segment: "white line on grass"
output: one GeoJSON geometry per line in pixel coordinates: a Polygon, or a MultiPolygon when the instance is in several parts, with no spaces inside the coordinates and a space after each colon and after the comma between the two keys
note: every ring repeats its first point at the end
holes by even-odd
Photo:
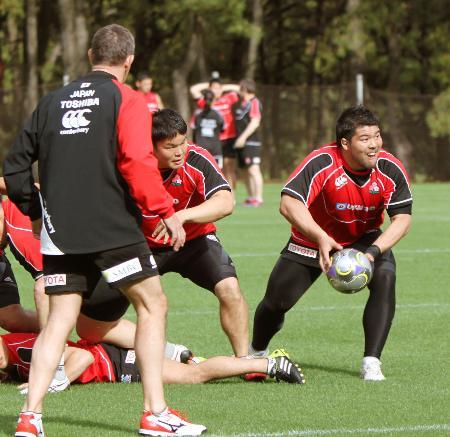
{"type": "MultiPolygon", "coordinates": [[[[321,311],[352,310],[363,309],[365,305],[353,305],[351,306],[323,306],[301,307],[301,312],[316,311],[321,311]]],[[[446,303],[419,303],[415,304],[400,304],[396,305],[396,309],[423,308],[427,307],[442,308],[448,308],[450,304],[446,303]]],[[[170,310],[169,313],[170,316],[175,315],[194,315],[213,314],[218,313],[216,309],[195,310],[187,309],[185,310],[170,310]]]]}
{"type": "MultiPolygon", "coordinates": [[[[414,254],[412,253],[424,254],[431,253],[429,254],[442,253],[450,253],[450,248],[433,249],[429,248],[424,248],[420,249],[394,249],[394,253],[403,253],[407,254],[409,253],[414,254]]],[[[267,253],[240,253],[230,254],[231,258],[246,257],[261,257],[276,256],[280,254],[279,252],[269,252],[267,253]]]]}
{"type": "Polygon", "coordinates": [[[339,429],[329,429],[307,430],[293,430],[280,432],[266,433],[268,432],[260,433],[221,434],[211,434],[210,437],[258,437],[262,436],[267,437],[302,436],[318,436],[344,434],[344,435],[351,434],[367,434],[372,435],[372,434],[395,433],[403,433],[435,431],[439,431],[450,430],[450,424],[435,424],[431,425],[422,425],[379,428],[375,428],[339,429]]]}

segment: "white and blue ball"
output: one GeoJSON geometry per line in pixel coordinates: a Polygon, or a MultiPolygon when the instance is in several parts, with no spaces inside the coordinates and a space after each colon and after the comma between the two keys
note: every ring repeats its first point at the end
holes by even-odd
{"type": "Polygon", "coordinates": [[[356,293],[365,287],[369,283],[372,278],[373,272],[372,266],[369,260],[365,254],[353,248],[347,248],[333,254],[331,258],[332,263],[327,275],[328,280],[335,289],[343,293],[350,294],[356,293]]]}

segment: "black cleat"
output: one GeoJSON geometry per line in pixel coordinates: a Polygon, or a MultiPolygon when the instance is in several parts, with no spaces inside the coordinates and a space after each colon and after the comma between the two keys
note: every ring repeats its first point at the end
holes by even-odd
{"type": "Polygon", "coordinates": [[[275,358],[275,364],[272,369],[270,376],[276,379],[277,382],[283,381],[288,383],[299,384],[305,384],[305,378],[299,365],[287,357],[285,356],[280,356],[275,358]]]}

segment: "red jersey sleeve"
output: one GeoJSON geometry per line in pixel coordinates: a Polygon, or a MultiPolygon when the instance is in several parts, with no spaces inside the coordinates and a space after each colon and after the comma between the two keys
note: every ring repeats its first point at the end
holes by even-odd
{"type": "Polygon", "coordinates": [[[293,171],[282,191],[282,194],[287,194],[300,200],[308,207],[309,207],[321,191],[323,186],[325,174],[326,174],[325,170],[331,166],[333,162],[332,156],[329,153],[314,151],[304,159],[304,161],[293,171]]]}
{"type": "Polygon", "coordinates": [[[161,177],[157,165],[157,161],[153,153],[153,146],[151,140],[151,118],[142,96],[130,88],[114,80],[121,93],[122,100],[117,121],[117,136],[118,140],[117,165],[120,172],[127,183],[131,194],[144,214],[153,213],[167,219],[174,214],[173,201],[163,186],[161,177]]]}
{"type": "Polygon", "coordinates": [[[253,98],[251,101],[251,106],[249,115],[251,119],[254,118],[261,118],[261,106],[259,101],[257,98],[253,98]]]}

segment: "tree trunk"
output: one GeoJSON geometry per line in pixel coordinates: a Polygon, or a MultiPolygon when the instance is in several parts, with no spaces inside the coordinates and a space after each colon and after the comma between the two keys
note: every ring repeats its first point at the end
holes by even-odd
{"type": "Polygon", "coordinates": [[[64,69],[64,74],[69,81],[76,79],[80,74],[85,73],[87,64],[86,61],[86,56],[88,41],[88,34],[85,15],[85,2],[82,0],[58,0],[60,21],[61,25],[61,40],[64,69]]]}
{"type": "Polygon", "coordinates": [[[198,21],[196,17],[191,17],[190,22],[191,22],[190,29],[190,38],[184,61],[180,67],[173,70],[172,77],[173,85],[173,89],[175,97],[177,110],[185,120],[189,120],[190,114],[188,79],[189,75],[197,60],[199,48],[202,46],[201,44],[198,21]]]}
{"type": "Polygon", "coordinates": [[[399,60],[402,54],[398,38],[400,29],[397,28],[395,21],[391,26],[388,43],[389,59],[388,103],[387,109],[389,128],[397,156],[402,162],[408,170],[412,176],[414,172],[412,156],[413,147],[404,131],[405,127],[402,123],[401,118],[402,110],[402,106],[399,100],[399,87],[400,65],[399,60]]]}
{"type": "Polygon", "coordinates": [[[252,5],[252,17],[251,32],[249,42],[249,47],[248,51],[247,64],[246,77],[249,78],[254,79],[256,70],[257,63],[258,49],[262,37],[263,17],[263,9],[262,5],[261,0],[253,0],[252,5]]]}
{"type": "Polygon", "coordinates": [[[26,92],[26,96],[24,100],[24,113],[27,116],[33,111],[37,104],[39,99],[38,80],[38,47],[37,43],[38,39],[38,30],[37,32],[38,22],[37,17],[38,11],[37,0],[29,0],[25,2],[26,8],[26,65],[27,69],[26,92]]]}

